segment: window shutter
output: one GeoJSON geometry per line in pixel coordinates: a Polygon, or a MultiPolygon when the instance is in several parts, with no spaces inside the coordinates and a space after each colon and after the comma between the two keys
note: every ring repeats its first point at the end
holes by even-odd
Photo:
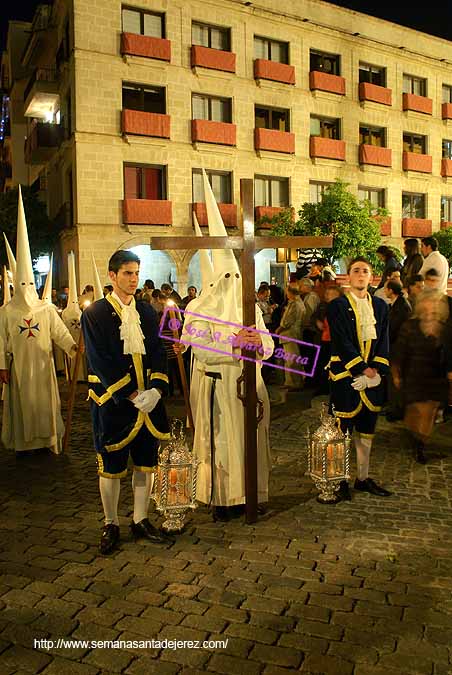
{"type": "Polygon", "coordinates": [[[140,198],[140,194],[139,179],[140,167],[126,166],[124,169],[124,199],[136,199],[140,198]]]}

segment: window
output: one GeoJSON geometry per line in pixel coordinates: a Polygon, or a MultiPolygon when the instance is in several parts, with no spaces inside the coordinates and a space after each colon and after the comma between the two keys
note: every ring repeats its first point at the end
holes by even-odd
{"type": "Polygon", "coordinates": [[[383,208],[385,205],[385,189],[373,188],[358,186],[358,199],[361,201],[367,201],[371,203],[373,213],[376,213],[378,208],[383,208]]]}
{"type": "Polygon", "coordinates": [[[381,147],[386,147],[385,138],[385,128],[362,126],[360,124],[359,136],[359,140],[360,144],[364,144],[376,146],[381,147]]]}
{"type": "Polygon", "coordinates": [[[310,121],[310,136],[320,136],[324,138],[340,139],[340,125],[338,119],[325,118],[321,117],[311,116],[310,121]]]}
{"type": "Polygon", "coordinates": [[[421,96],[426,96],[427,86],[427,80],[423,78],[420,78],[405,74],[403,76],[403,93],[414,94],[421,96]]]}
{"type": "Polygon", "coordinates": [[[268,108],[257,106],[255,108],[255,127],[258,128],[272,129],[282,131],[290,131],[289,120],[289,111],[284,109],[268,108]]]}
{"type": "Polygon", "coordinates": [[[444,85],[443,83],[442,88],[442,103],[452,103],[452,86],[450,85],[444,85]]]}
{"type": "Polygon", "coordinates": [[[365,82],[384,87],[386,86],[386,69],[384,68],[360,62],[359,67],[359,82],[365,82]]]}
{"type": "Polygon", "coordinates": [[[339,75],[340,73],[340,59],[339,55],[333,55],[314,50],[310,50],[310,71],[322,71],[330,74],[339,75]]]}
{"type": "Polygon", "coordinates": [[[255,206],[262,206],[285,207],[289,206],[289,182],[288,178],[281,178],[265,176],[255,176],[254,186],[255,188],[255,206]]]}
{"type": "Polygon", "coordinates": [[[232,119],[231,109],[232,111],[231,99],[215,97],[199,94],[194,94],[192,97],[192,119],[201,119],[222,122],[231,123],[232,119]]]}
{"type": "Polygon", "coordinates": [[[225,51],[230,51],[230,29],[222,27],[215,26],[194,22],[192,24],[192,44],[225,51]]]}
{"type": "Polygon", "coordinates": [[[153,13],[136,8],[126,7],[122,7],[122,28],[123,32],[138,34],[151,37],[161,38],[165,38],[165,14],[153,13]]]}
{"type": "Polygon", "coordinates": [[[425,194],[407,193],[402,193],[402,218],[425,218],[425,194]]]}
{"type": "Polygon", "coordinates": [[[165,87],[147,87],[136,84],[124,83],[122,87],[122,105],[123,109],[135,110],[153,113],[166,114],[165,87]]]}
{"type": "Polygon", "coordinates": [[[426,137],[424,136],[408,133],[403,133],[403,151],[416,153],[419,154],[425,154],[426,148],[426,137]]]}
{"type": "Polygon", "coordinates": [[[445,221],[452,222],[452,197],[448,197],[442,196],[441,199],[441,221],[445,221]]]}
{"type": "Polygon", "coordinates": [[[325,191],[329,186],[334,183],[328,182],[320,182],[310,181],[310,203],[321,203],[323,195],[325,191]]]}
{"type": "MultiPolygon", "coordinates": [[[[206,170],[206,173],[217,203],[232,203],[232,172],[219,172],[206,170]]],[[[204,202],[205,198],[202,173],[200,169],[194,169],[192,174],[193,192],[193,202],[204,202]]]]}
{"type": "Polygon", "coordinates": [[[143,165],[130,165],[124,165],[124,199],[131,199],[161,200],[166,199],[166,174],[165,167],[161,166],[143,165]]]}
{"type": "Polygon", "coordinates": [[[449,140],[443,139],[442,144],[442,158],[447,159],[452,159],[452,140],[449,140]]]}
{"type": "Polygon", "coordinates": [[[254,36],[254,58],[259,59],[264,59],[287,64],[289,63],[289,44],[285,42],[281,42],[258,36],[254,36]]]}

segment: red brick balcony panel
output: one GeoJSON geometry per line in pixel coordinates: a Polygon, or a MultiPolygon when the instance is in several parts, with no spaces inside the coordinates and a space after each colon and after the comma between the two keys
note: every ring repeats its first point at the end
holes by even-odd
{"type": "MultiPolygon", "coordinates": [[[[231,228],[237,227],[237,208],[236,204],[226,203],[217,203],[225,226],[231,228]]],[[[192,209],[196,215],[198,222],[200,226],[208,226],[207,212],[205,202],[197,202],[192,204],[192,209]]]]}
{"type": "Polygon", "coordinates": [[[402,236],[407,237],[424,237],[432,235],[432,221],[427,219],[417,218],[403,218],[402,221],[402,236]]]}
{"type": "Polygon", "coordinates": [[[380,234],[384,236],[390,236],[392,231],[392,220],[390,216],[374,216],[374,220],[380,225],[380,234]]]}
{"type": "Polygon", "coordinates": [[[254,77],[257,79],[265,79],[293,85],[295,84],[295,70],[294,66],[269,60],[261,59],[256,59],[254,62],[254,77]]]}
{"type": "Polygon", "coordinates": [[[427,173],[432,173],[432,157],[429,155],[415,153],[404,151],[402,157],[403,166],[403,170],[407,170],[420,172],[427,173]]]}
{"type": "Polygon", "coordinates": [[[381,147],[365,144],[361,144],[359,147],[359,163],[362,164],[374,165],[388,167],[392,167],[392,152],[390,148],[381,147]]]}
{"type": "Polygon", "coordinates": [[[212,143],[234,146],[236,145],[236,125],[229,123],[219,122],[208,120],[196,119],[192,121],[192,141],[212,143]]]}
{"type": "Polygon", "coordinates": [[[132,110],[126,109],[122,111],[122,133],[164,138],[170,138],[170,116],[161,114],[132,110]]]}
{"type": "Polygon", "coordinates": [[[442,119],[452,119],[452,103],[443,103],[442,106],[442,119]]]}
{"type": "Polygon", "coordinates": [[[359,85],[359,99],[362,101],[370,101],[383,104],[388,106],[392,106],[392,90],[388,88],[383,87],[373,84],[365,82],[361,82],[359,85]]]}
{"type": "Polygon", "coordinates": [[[441,176],[446,177],[452,177],[452,159],[448,159],[444,158],[441,161],[441,176]]]}
{"type": "Polygon", "coordinates": [[[311,158],[327,158],[345,161],[345,141],[326,138],[318,136],[310,136],[310,154],[311,158]]]}
{"type": "Polygon", "coordinates": [[[440,225],[440,229],[447,229],[448,227],[452,227],[452,221],[441,221],[440,225]]]}
{"type": "Polygon", "coordinates": [[[340,76],[322,72],[320,71],[310,71],[310,90],[319,90],[333,93],[341,95],[345,95],[346,89],[345,78],[340,76]]]}
{"type": "Polygon", "coordinates": [[[291,154],[295,154],[295,133],[287,132],[277,130],[261,128],[257,128],[254,130],[255,150],[263,150],[274,151],[291,154]]]}
{"type": "Polygon", "coordinates": [[[124,223],[150,225],[172,225],[172,202],[165,200],[127,199],[124,199],[123,204],[123,217],[124,223]]]}
{"type": "Polygon", "coordinates": [[[225,71],[235,73],[236,67],[236,54],[231,52],[219,50],[197,45],[192,45],[191,50],[191,67],[200,66],[206,68],[225,71]]]}
{"type": "Polygon", "coordinates": [[[122,33],[121,38],[121,54],[134,55],[166,61],[171,61],[171,42],[166,39],[130,33],[122,33]]]}
{"type": "Polygon", "coordinates": [[[432,99],[426,97],[413,94],[403,93],[403,111],[409,110],[431,115],[433,107],[433,103],[432,99]]]}
{"type": "MultiPolygon", "coordinates": [[[[285,207],[258,206],[255,206],[255,221],[257,221],[264,217],[272,218],[276,215],[283,211],[285,207]]],[[[273,225],[270,223],[263,223],[258,225],[260,229],[272,229],[273,225]]]]}

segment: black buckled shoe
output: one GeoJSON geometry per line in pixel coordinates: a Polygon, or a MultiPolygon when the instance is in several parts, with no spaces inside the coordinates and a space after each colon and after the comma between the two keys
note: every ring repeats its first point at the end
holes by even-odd
{"type": "Polygon", "coordinates": [[[167,544],[174,540],[171,536],[159,530],[152,525],[146,517],[138,523],[131,522],[130,529],[135,539],[144,538],[152,542],[152,543],[167,544]]]}
{"type": "Polygon", "coordinates": [[[118,548],[118,546],[120,539],[120,530],[118,525],[112,524],[108,524],[103,527],[100,545],[100,553],[103,555],[108,555],[118,548]]]}
{"type": "Polygon", "coordinates": [[[387,490],[376,484],[374,480],[370,478],[367,478],[363,480],[355,479],[354,489],[363,492],[367,492],[376,496],[385,497],[391,496],[392,493],[387,490]]]}
{"type": "Polygon", "coordinates": [[[222,506],[214,506],[212,513],[214,522],[218,521],[221,522],[228,522],[231,518],[231,513],[228,507],[222,506]]]}
{"type": "Polygon", "coordinates": [[[349,485],[347,480],[342,480],[339,485],[339,488],[336,494],[338,501],[350,501],[352,500],[352,496],[350,490],[349,485]]]}

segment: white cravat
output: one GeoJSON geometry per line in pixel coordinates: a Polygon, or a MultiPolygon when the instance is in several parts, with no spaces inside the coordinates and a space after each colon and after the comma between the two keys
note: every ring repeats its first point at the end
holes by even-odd
{"type": "Polygon", "coordinates": [[[359,318],[361,326],[361,337],[363,341],[373,340],[377,337],[375,325],[376,321],[374,314],[372,305],[368,298],[359,298],[352,294],[356,303],[359,318]]]}
{"type": "Polygon", "coordinates": [[[128,306],[124,304],[115,292],[112,292],[112,296],[121,305],[121,315],[120,339],[124,341],[124,345],[123,354],[145,354],[144,337],[141,327],[140,316],[136,309],[135,299],[132,297],[131,301],[128,306]]]}

